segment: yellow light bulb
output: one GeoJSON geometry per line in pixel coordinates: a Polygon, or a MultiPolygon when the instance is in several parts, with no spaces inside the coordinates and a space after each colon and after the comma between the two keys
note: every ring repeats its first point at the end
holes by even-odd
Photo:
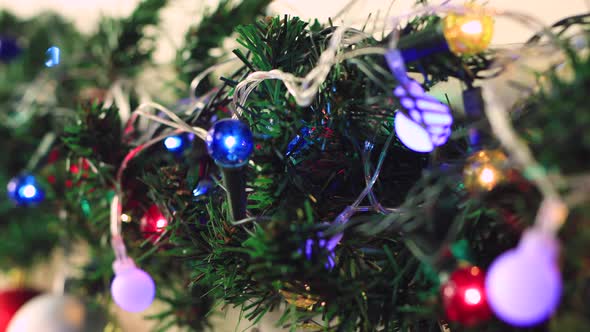
{"type": "Polygon", "coordinates": [[[495,182],[496,178],[495,174],[495,170],[488,167],[485,167],[481,172],[479,178],[480,182],[484,185],[491,185],[495,182]]]}
{"type": "Polygon", "coordinates": [[[482,150],[477,152],[468,158],[464,170],[464,182],[466,189],[472,192],[476,192],[489,191],[493,189],[500,183],[506,180],[505,170],[506,164],[508,160],[505,154],[499,150],[482,150]]]}
{"type": "Polygon", "coordinates": [[[493,18],[485,13],[481,8],[471,5],[466,8],[466,12],[461,14],[455,13],[450,13],[443,21],[443,32],[450,50],[457,55],[471,55],[480,53],[487,49],[493,36],[494,22],[493,18]]]}
{"type": "Polygon", "coordinates": [[[461,26],[461,31],[466,34],[471,35],[480,35],[483,31],[483,27],[481,22],[477,20],[473,20],[465,23],[461,26]]]}

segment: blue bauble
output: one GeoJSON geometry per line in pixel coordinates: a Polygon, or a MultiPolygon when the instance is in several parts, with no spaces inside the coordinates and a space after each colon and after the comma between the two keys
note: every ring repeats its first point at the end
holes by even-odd
{"type": "Polygon", "coordinates": [[[18,176],[12,179],[7,186],[7,190],[9,198],[14,201],[17,205],[24,206],[36,204],[42,202],[46,196],[40,184],[33,175],[27,174],[26,175],[18,176]]]}
{"type": "Polygon", "coordinates": [[[253,137],[251,132],[247,125],[238,120],[232,119],[225,119],[216,122],[210,130],[207,137],[207,147],[210,155],[218,165],[228,168],[240,167],[246,164],[253,149],[253,137]]]}
{"type": "Polygon", "coordinates": [[[19,56],[21,52],[21,48],[18,45],[16,39],[10,37],[0,36],[0,62],[8,62],[19,56]]]}

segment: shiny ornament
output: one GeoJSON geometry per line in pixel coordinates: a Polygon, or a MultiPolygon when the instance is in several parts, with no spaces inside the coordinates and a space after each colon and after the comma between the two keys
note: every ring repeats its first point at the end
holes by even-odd
{"type": "Polygon", "coordinates": [[[250,130],[246,124],[238,120],[232,119],[225,119],[216,122],[210,130],[206,140],[208,152],[218,165],[225,168],[234,168],[244,166],[247,162],[253,150],[253,136],[250,130]]]}
{"type": "Polygon", "coordinates": [[[144,237],[153,241],[156,241],[166,229],[168,225],[168,221],[157,205],[153,204],[146,212],[140,222],[140,230],[144,236],[144,237]]]}
{"type": "Polygon", "coordinates": [[[33,175],[26,174],[24,175],[15,177],[7,184],[7,192],[10,199],[18,205],[23,206],[33,205],[42,202],[45,197],[45,193],[40,184],[33,175]]]}
{"type": "Polygon", "coordinates": [[[146,310],[152,303],[155,297],[156,291],[155,283],[149,274],[138,268],[130,261],[122,264],[115,261],[115,277],[111,284],[111,294],[115,303],[124,310],[131,312],[140,312],[146,310]]]}
{"type": "Polygon", "coordinates": [[[16,314],[10,323],[6,331],[9,332],[103,332],[107,322],[106,315],[101,311],[95,308],[74,297],[48,294],[38,296],[26,303],[16,314]]]}
{"type": "Polygon", "coordinates": [[[494,21],[492,17],[488,15],[480,8],[473,6],[468,6],[465,13],[451,13],[444,18],[443,23],[443,33],[450,50],[457,55],[471,55],[483,52],[488,48],[493,36],[494,26],[494,21]]]}
{"type": "Polygon", "coordinates": [[[441,293],[446,314],[449,320],[461,323],[468,326],[471,326],[487,320],[491,317],[491,311],[487,302],[485,291],[485,276],[483,271],[479,268],[475,266],[460,268],[453,272],[448,281],[442,286],[441,293]]]}
{"type": "Polygon", "coordinates": [[[467,190],[473,193],[493,190],[498,184],[505,182],[507,179],[505,170],[508,162],[507,156],[500,150],[480,150],[471,155],[467,160],[464,169],[464,183],[467,190]]]}
{"type": "Polygon", "coordinates": [[[17,311],[28,301],[34,297],[38,295],[38,292],[32,290],[26,289],[12,289],[0,291],[0,332],[4,332],[13,318],[17,311]]]}
{"type": "Polygon", "coordinates": [[[562,285],[561,276],[557,263],[558,246],[557,241],[553,236],[536,229],[531,229],[525,232],[517,248],[507,251],[496,259],[489,268],[485,281],[486,293],[490,306],[495,314],[502,320],[514,326],[525,327],[536,325],[547,319],[557,308],[561,294],[562,285]]]}
{"type": "Polygon", "coordinates": [[[21,54],[21,49],[18,44],[16,39],[10,37],[4,36],[0,36],[0,62],[9,62],[13,60],[21,54]]]}

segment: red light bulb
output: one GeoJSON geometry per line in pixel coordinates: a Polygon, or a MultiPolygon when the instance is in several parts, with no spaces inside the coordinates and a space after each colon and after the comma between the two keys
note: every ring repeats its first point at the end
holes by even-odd
{"type": "Polygon", "coordinates": [[[485,273],[479,268],[475,266],[467,266],[469,267],[460,268],[454,271],[447,282],[441,287],[441,294],[446,314],[449,320],[458,322],[468,326],[471,326],[487,320],[491,317],[491,311],[488,305],[485,293],[485,273]]]}
{"type": "Polygon", "coordinates": [[[141,220],[140,229],[145,238],[153,242],[157,241],[168,225],[168,221],[160,210],[157,205],[154,204],[148,209],[141,220]]]}

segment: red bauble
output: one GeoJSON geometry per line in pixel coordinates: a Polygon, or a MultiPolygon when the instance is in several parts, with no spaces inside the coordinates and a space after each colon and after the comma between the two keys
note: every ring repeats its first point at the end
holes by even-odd
{"type": "Polygon", "coordinates": [[[452,273],[447,283],[442,286],[441,293],[444,307],[449,320],[458,322],[468,326],[472,326],[489,319],[492,314],[487,301],[485,291],[485,272],[476,266],[470,266],[458,269],[452,273]]]}
{"type": "Polygon", "coordinates": [[[23,305],[29,300],[39,294],[38,292],[32,290],[24,289],[12,289],[8,290],[0,291],[0,332],[6,331],[7,326],[19,308],[23,305]]]}
{"type": "Polygon", "coordinates": [[[154,204],[148,209],[141,220],[140,226],[140,230],[146,239],[148,239],[153,242],[157,241],[168,225],[168,221],[160,210],[157,205],[154,204]]]}

